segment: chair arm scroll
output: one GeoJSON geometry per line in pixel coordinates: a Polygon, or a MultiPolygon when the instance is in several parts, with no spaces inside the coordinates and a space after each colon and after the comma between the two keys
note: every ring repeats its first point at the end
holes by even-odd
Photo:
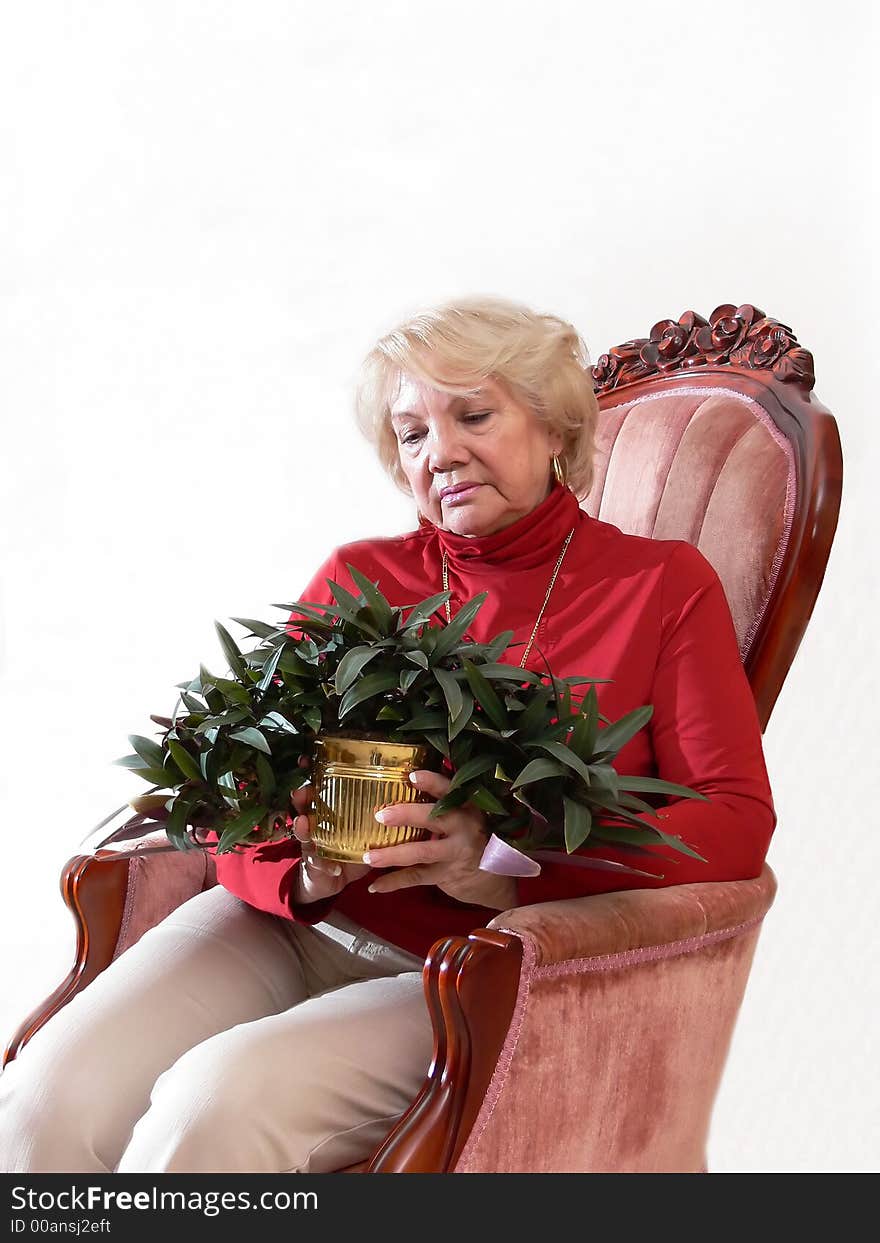
{"type": "Polygon", "coordinates": [[[30,1038],[51,1018],[145,932],[190,897],[215,884],[215,861],[204,851],[149,853],[165,836],[148,837],[119,849],[99,849],[92,853],[73,856],[65,865],[60,880],[62,896],[74,919],[76,928],[75,961],[66,979],[22,1023],[11,1038],[4,1053],[3,1066],[12,1061],[30,1038]]]}

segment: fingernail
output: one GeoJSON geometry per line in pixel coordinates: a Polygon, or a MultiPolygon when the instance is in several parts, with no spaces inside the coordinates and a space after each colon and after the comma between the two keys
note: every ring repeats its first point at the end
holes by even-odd
{"type": "Polygon", "coordinates": [[[376,892],[376,889],[375,885],[371,885],[369,886],[368,887],[368,892],[372,893],[376,892]]]}
{"type": "Polygon", "coordinates": [[[417,772],[410,772],[409,777],[410,782],[414,784],[418,784],[418,780],[419,780],[417,772]]]}
{"type": "Polygon", "coordinates": [[[371,861],[371,856],[369,850],[363,854],[363,861],[369,864],[371,861]]]}
{"type": "Polygon", "coordinates": [[[379,809],[375,814],[375,819],[380,822],[385,823],[386,813],[384,809],[379,809]]]}
{"type": "Polygon", "coordinates": [[[341,865],[336,864],[331,867],[331,874],[338,877],[341,873],[341,865]]]}

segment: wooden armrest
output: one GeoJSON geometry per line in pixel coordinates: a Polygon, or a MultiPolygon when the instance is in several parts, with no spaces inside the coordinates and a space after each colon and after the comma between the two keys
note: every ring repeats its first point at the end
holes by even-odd
{"type": "Polygon", "coordinates": [[[72,857],[63,869],[60,881],[62,896],[76,923],[75,961],[65,981],[28,1016],[13,1035],[4,1053],[3,1066],[10,1062],[36,1031],[151,927],[188,898],[213,885],[216,876],[213,858],[203,851],[150,853],[166,841],[164,831],[140,839],[117,844],[72,857]]]}

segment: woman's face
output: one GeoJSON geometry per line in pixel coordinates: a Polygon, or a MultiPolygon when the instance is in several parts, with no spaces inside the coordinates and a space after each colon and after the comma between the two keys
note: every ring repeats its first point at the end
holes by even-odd
{"type": "Polygon", "coordinates": [[[465,537],[495,533],[529,513],[547,497],[551,486],[551,455],[561,450],[561,440],[531,410],[514,399],[500,383],[486,379],[476,397],[461,397],[435,389],[405,374],[391,406],[391,424],[397,438],[400,463],[422,514],[438,526],[465,537]]]}

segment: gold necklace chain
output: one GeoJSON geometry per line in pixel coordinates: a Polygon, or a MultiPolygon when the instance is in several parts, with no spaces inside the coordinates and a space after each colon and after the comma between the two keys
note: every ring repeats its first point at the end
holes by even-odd
{"type": "MultiPolygon", "coordinates": [[[[536,620],[519,667],[524,668],[536,636],[540,622],[545,611],[554,585],[570,542],[575,532],[575,528],[571,529],[565,540],[547,589],[544,600],[536,620]]],[[[442,556],[443,590],[449,592],[448,563],[448,555],[446,549],[443,549],[442,556]]],[[[445,602],[445,609],[447,624],[451,621],[451,613],[448,598],[445,602]]]]}

